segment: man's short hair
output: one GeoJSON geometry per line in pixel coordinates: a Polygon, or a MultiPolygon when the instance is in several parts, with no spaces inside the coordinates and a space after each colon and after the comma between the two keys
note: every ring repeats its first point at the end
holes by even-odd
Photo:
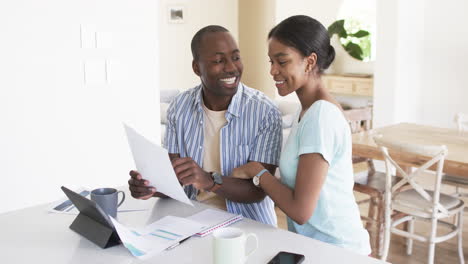
{"type": "Polygon", "coordinates": [[[201,29],[196,33],[192,39],[191,44],[191,50],[193,58],[196,62],[199,58],[199,50],[201,41],[203,37],[206,33],[225,32],[229,32],[227,29],[221,26],[217,25],[210,25],[201,29]]]}

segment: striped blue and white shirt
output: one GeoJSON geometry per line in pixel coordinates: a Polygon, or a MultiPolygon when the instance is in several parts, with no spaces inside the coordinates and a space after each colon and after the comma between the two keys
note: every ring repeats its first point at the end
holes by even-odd
{"type": "MultiPolygon", "coordinates": [[[[272,102],[264,94],[245,85],[240,82],[237,92],[233,97],[225,115],[227,122],[220,132],[220,158],[222,175],[226,176],[231,175],[232,170],[245,164],[249,161],[255,161],[263,163],[278,165],[282,139],[281,117],[279,112],[272,102]]],[[[202,93],[202,86],[199,85],[180,94],[171,102],[167,112],[167,125],[164,144],[170,154],[178,154],[182,157],[191,157],[199,166],[203,168],[204,127],[203,123],[204,117],[202,93]]],[[[273,201],[267,196],[263,201],[256,203],[238,203],[226,199],[227,210],[232,213],[239,214],[257,221],[275,226],[277,222],[273,201]]],[[[191,199],[196,199],[197,191],[192,185],[184,187],[187,194],[191,199]]]]}

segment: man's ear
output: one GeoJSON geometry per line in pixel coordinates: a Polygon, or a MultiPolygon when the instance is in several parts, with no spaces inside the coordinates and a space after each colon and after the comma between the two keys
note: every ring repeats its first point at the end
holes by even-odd
{"type": "Polygon", "coordinates": [[[194,60],[192,62],[192,68],[195,74],[200,77],[201,75],[198,63],[194,60]]]}
{"type": "Polygon", "coordinates": [[[317,63],[317,57],[316,53],[311,53],[306,59],[307,63],[306,70],[306,72],[310,72],[316,67],[317,63]]]}

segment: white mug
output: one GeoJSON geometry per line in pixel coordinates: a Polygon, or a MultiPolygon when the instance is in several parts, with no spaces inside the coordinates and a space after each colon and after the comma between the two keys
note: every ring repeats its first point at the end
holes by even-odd
{"type": "Polygon", "coordinates": [[[252,233],[246,234],[239,228],[228,227],[216,230],[213,234],[213,258],[214,264],[243,264],[247,259],[258,247],[258,239],[256,235],[252,233]],[[246,254],[245,252],[247,239],[251,237],[255,239],[255,247],[250,251],[246,254]]]}

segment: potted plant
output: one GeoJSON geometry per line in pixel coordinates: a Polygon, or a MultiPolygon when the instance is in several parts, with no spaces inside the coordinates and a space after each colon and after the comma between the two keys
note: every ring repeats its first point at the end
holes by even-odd
{"type": "Polygon", "coordinates": [[[328,27],[328,31],[331,39],[336,33],[342,46],[347,53],[352,57],[358,60],[363,61],[368,61],[370,58],[370,50],[371,44],[370,39],[370,35],[369,31],[359,29],[360,23],[353,20],[347,21],[347,29],[345,26],[345,20],[341,19],[334,22],[328,27]]]}

